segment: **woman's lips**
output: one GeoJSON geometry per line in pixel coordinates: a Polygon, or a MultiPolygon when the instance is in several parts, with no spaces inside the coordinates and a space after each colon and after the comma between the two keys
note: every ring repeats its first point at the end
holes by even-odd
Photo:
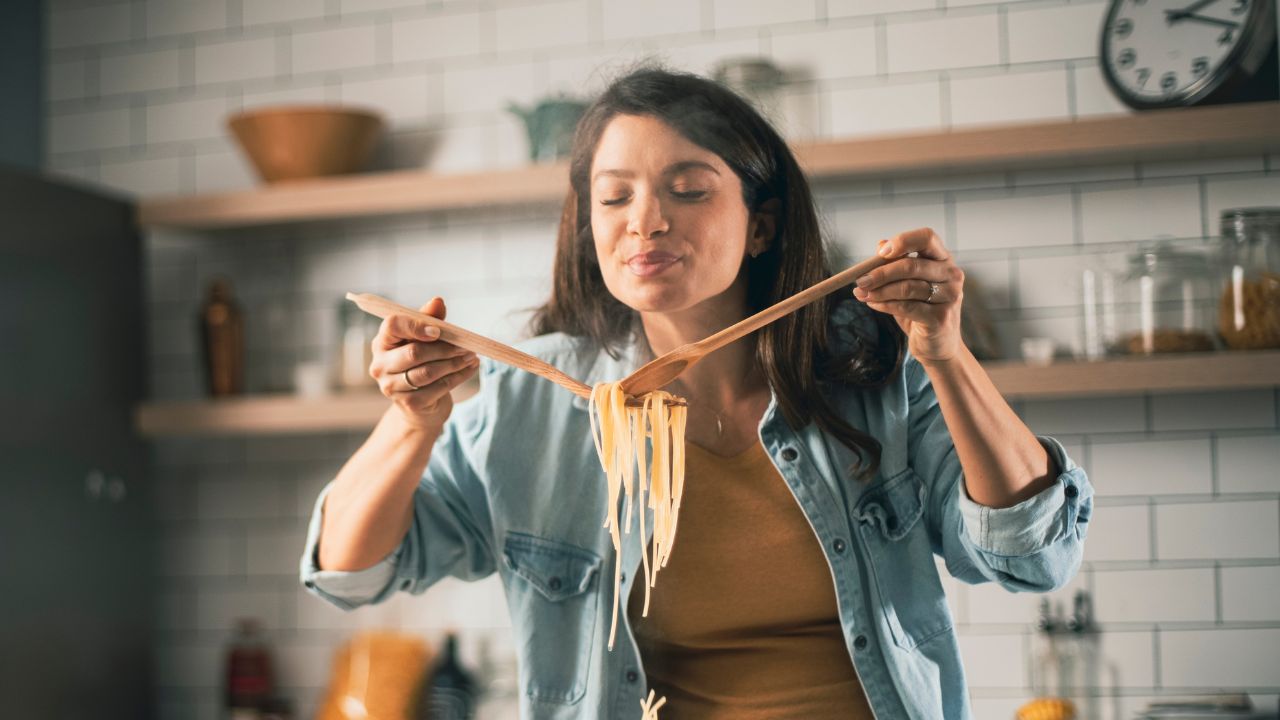
{"type": "Polygon", "coordinates": [[[627,265],[633,274],[640,277],[649,277],[658,275],[674,265],[680,258],[670,253],[655,251],[637,254],[628,259],[627,265]]]}

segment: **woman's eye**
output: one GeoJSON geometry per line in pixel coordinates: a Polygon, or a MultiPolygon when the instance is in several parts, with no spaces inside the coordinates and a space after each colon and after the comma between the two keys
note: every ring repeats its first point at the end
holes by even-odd
{"type": "Polygon", "coordinates": [[[614,198],[606,198],[599,201],[601,205],[617,205],[625,202],[627,198],[624,196],[620,197],[614,198]]]}
{"type": "Polygon", "coordinates": [[[702,190],[686,191],[674,191],[673,189],[672,194],[676,197],[683,200],[696,200],[701,199],[707,195],[707,192],[702,190]]]}

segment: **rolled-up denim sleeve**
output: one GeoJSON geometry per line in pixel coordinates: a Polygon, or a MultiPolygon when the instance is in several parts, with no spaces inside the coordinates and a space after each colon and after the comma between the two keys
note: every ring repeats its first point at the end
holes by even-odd
{"type": "Polygon", "coordinates": [[[432,450],[431,457],[413,497],[413,514],[410,526],[400,545],[375,565],[358,571],[321,570],[317,563],[325,497],[329,486],[320,494],[313,511],[300,565],[300,578],[306,590],[344,610],[383,601],[399,590],[420,594],[447,575],[469,581],[482,578],[496,571],[488,498],[482,460],[490,440],[484,389],[480,396],[458,405],[432,450]]]}
{"type": "Polygon", "coordinates": [[[390,586],[396,573],[396,566],[403,544],[373,566],[359,571],[337,571],[320,569],[318,561],[318,551],[325,499],[331,487],[329,483],[321,492],[316,502],[309,525],[300,568],[300,577],[307,590],[344,610],[350,610],[365,604],[378,602],[389,595],[390,586]]]}
{"type": "Polygon", "coordinates": [[[962,468],[928,376],[917,362],[909,360],[904,369],[909,395],[911,460],[915,471],[929,486],[929,518],[932,543],[953,576],[970,583],[993,581],[1013,591],[1047,592],[1066,584],[1079,569],[1092,512],[1093,489],[1084,470],[1076,465],[1056,439],[1040,436],[1036,437],[1049,454],[1057,473],[1052,484],[1034,496],[1008,508],[992,508],[978,504],[967,495],[962,468]]]}

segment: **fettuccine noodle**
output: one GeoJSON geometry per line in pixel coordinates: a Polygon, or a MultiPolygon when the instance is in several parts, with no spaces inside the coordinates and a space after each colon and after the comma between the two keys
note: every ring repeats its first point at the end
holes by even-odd
{"type": "Polygon", "coordinates": [[[647,616],[650,594],[659,569],[667,564],[674,541],[684,479],[687,406],[672,404],[678,398],[661,390],[643,396],[643,407],[628,407],[620,383],[599,383],[592,389],[589,412],[593,437],[608,483],[608,507],[604,527],[609,530],[616,556],[612,618],[608,646],[613,649],[620,604],[622,533],[630,533],[633,513],[638,506],[640,542],[645,576],[643,615],[647,616]],[[644,509],[647,505],[653,511],[652,560],[645,551],[647,546],[644,509]],[[625,497],[625,518],[619,523],[619,497],[625,497]]]}

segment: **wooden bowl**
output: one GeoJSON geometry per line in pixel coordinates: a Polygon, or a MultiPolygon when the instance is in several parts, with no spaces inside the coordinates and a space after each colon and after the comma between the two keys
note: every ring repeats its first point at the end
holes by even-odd
{"type": "Polygon", "coordinates": [[[379,137],[384,124],[380,115],[376,112],[343,106],[283,106],[255,108],[232,115],[227,121],[229,128],[263,180],[269,183],[351,173],[363,168],[379,137]]]}

